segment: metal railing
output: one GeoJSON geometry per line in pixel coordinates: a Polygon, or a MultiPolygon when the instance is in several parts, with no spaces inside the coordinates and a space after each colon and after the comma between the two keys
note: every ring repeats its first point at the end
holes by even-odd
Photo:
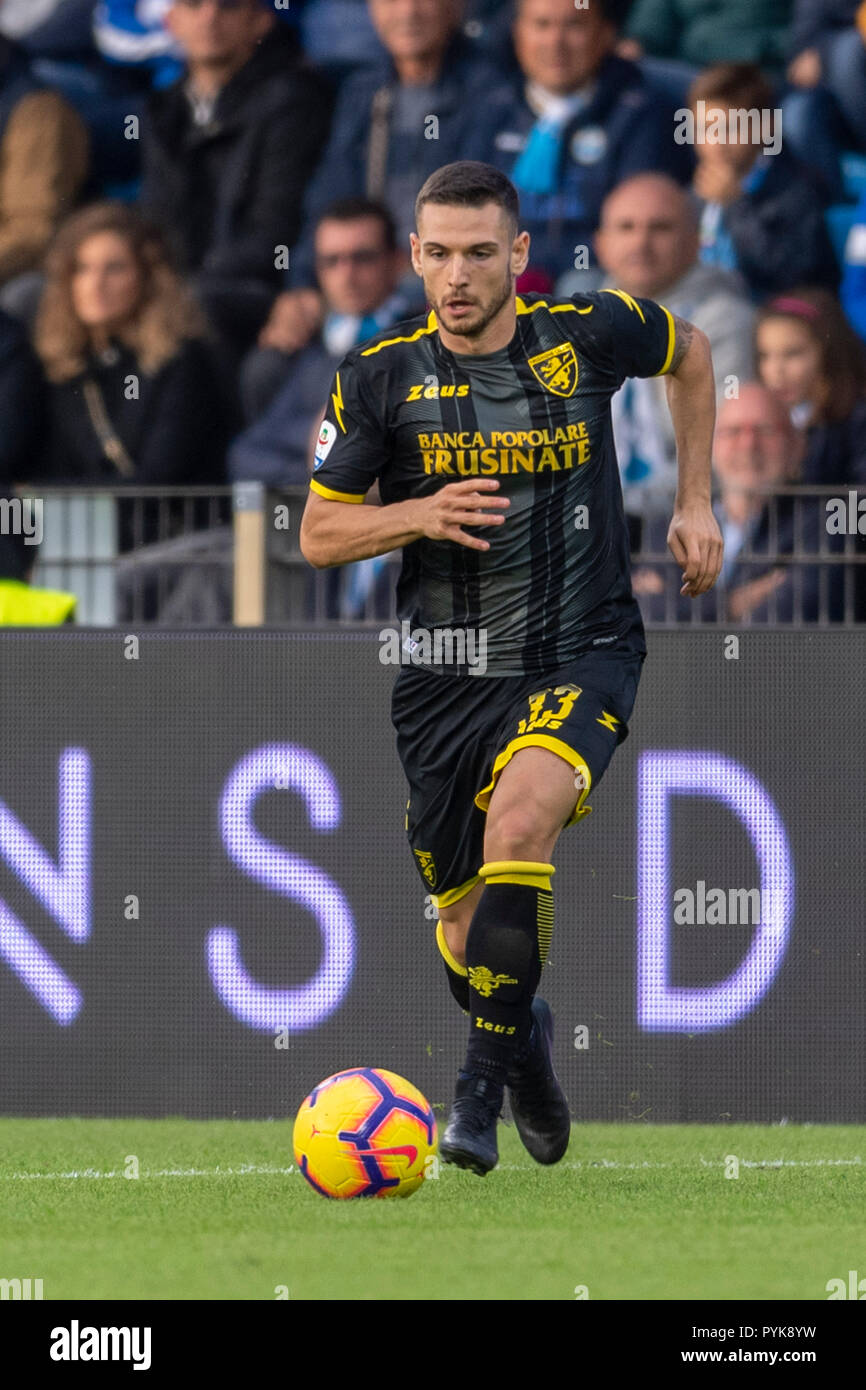
{"type": "Polygon", "coordinates": [[[645,528],[640,546],[632,558],[632,581],[648,627],[739,625],[753,627],[799,626],[852,626],[866,621],[866,536],[858,531],[856,489],[824,486],[785,485],[744,490],[744,495],[765,513],[746,529],[739,550],[727,545],[726,565],[712,591],[696,600],[680,597],[682,568],[674,560],[666,544],[667,521],[645,528]],[[649,591],[642,581],[648,573],[658,581],[649,591]],[[840,513],[844,513],[845,531],[833,529],[840,513]]]}
{"type": "MultiPolygon", "coordinates": [[[[301,554],[298,535],[308,488],[269,489],[256,482],[221,488],[19,488],[19,495],[41,505],[42,541],[30,580],[35,586],[73,591],[78,598],[76,620],[83,625],[153,624],[176,627],[267,626],[332,628],[377,625],[394,620],[394,586],[400,567],[400,552],[336,570],[313,570],[301,554]]],[[[680,571],[666,547],[667,522],[644,523],[641,546],[632,557],[633,576],[647,627],[730,625],[734,621],[751,626],[850,626],[866,621],[866,537],[857,531],[857,495],[853,489],[788,487],[756,490],[767,509],[764,527],[744,540],[733,569],[706,598],[693,602],[679,598],[680,571]],[[773,568],[785,578],[759,603],[743,613],[743,589],[773,568]],[[833,498],[847,508],[848,529],[838,535],[828,529],[827,504],[833,498]]]]}

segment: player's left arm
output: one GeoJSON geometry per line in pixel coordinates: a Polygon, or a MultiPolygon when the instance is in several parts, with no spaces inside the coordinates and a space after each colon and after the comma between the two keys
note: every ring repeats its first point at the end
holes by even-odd
{"type": "Polygon", "coordinates": [[[667,538],[669,548],[683,571],[681,594],[694,598],[711,589],[720,574],[723,552],[722,536],[711,506],[711,457],[715,415],[715,385],[709,339],[695,325],[674,315],[674,348],[666,379],[667,398],[676,437],[678,469],[678,483],[674,512],[667,538]]]}

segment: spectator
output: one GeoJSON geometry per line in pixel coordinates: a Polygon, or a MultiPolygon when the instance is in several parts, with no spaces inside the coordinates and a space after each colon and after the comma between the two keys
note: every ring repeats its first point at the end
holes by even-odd
{"type": "Polygon", "coordinates": [[[689,98],[698,161],[693,188],[703,202],[701,222],[701,261],[740,271],[756,300],[782,291],[801,281],[836,288],[839,271],[824,222],[824,194],[810,171],[783,147],[781,121],[773,103],[773,90],[757,68],[740,64],[721,64],[704,71],[690,87],[689,98]]]}
{"type": "Polygon", "coordinates": [[[47,86],[61,93],[81,117],[89,133],[91,177],[89,183],[95,191],[111,185],[126,186],[131,199],[140,173],[140,140],[130,137],[129,122],[131,116],[141,117],[148,85],[146,75],[133,68],[119,69],[107,64],[97,48],[93,32],[95,0],[53,0],[48,4],[22,0],[22,9],[30,7],[25,19],[19,12],[18,3],[3,0],[2,22],[5,29],[8,17],[17,23],[5,31],[18,40],[31,58],[33,70],[47,86]]]}
{"type": "Polygon", "coordinates": [[[795,0],[794,22],[789,45],[790,62],[787,71],[789,82],[807,93],[820,86],[830,93],[843,126],[840,135],[843,141],[866,150],[866,14],[862,0],[795,0]]]}
{"type": "Polygon", "coordinates": [[[866,350],[847,321],[835,296],[820,290],[801,288],[766,305],[759,313],[756,326],[756,361],[762,383],[779,397],[797,423],[807,431],[807,446],[802,475],[805,483],[831,486],[866,485],[866,350]]]}
{"type": "Polygon", "coordinates": [[[0,309],[0,422],[0,488],[22,481],[29,476],[40,445],[39,427],[42,414],[40,369],[22,325],[0,309]]]}
{"type": "Polygon", "coordinates": [[[780,72],[785,64],[792,0],[635,0],[624,27],[629,58],[637,58],[645,54],[656,58],[675,60],[701,69],[710,64],[733,62],[753,64],[780,72]]]}
{"type": "MultiPolygon", "coordinates": [[[[632,176],[610,194],[603,205],[601,225],[595,239],[598,258],[608,275],[607,284],[631,295],[662,301],[671,311],[701,328],[710,340],[719,399],[754,374],[752,343],[754,312],[741,282],[732,272],[698,263],[698,227],[696,206],[686,192],[665,175],[643,174],[632,176]]],[[[676,442],[666,401],[664,378],[628,381],[613,398],[612,409],[615,442],[627,512],[643,516],[670,508],[677,482],[676,442]]]]}
{"type": "Polygon", "coordinates": [[[70,211],[84,183],[88,169],[88,143],[86,131],[79,117],[58,94],[43,87],[33,75],[24,51],[5,38],[0,38],[0,285],[4,286],[3,304],[13,313],[18,306],[16,288],[9,283],[24,273],[37,270],[60,218],[70,211]]]}
{"type": "MultiPolygon", "coordinates": [[[[673,563],[639,566],[633,573],[633,587],[646,621],[790,622],[840,621],[843,614],[843,573],[839,565],[787,562],[784,557],[802,553],[814,555],[843,549],[843,540],[827,536],[821,503],[789,495],[767,496],[768,491],[800,481],[805,441],[778,397],[757,383],[745,383],[738,396],[725,400],[720,407],[714,443],[714,466],[720,492],[714,510],[725,541],[723,569],[715,588],[695,601],[681,595],[681,568],[673,563]]],[[[665,523],[654,523],[644,548],[659,553],[665,548],[665,523]]]]}
{"type": "Polygon", "coordinates": [[[124,205],[95,204],[75,214],[63,227],[47,261],[47,281],[36,324],[36,346],[48,382],[47,437],[37,480],[56,484],[167,485],[218,483],[223,482],[221,414],[211,361],[201,340],[202,324],[197,307],[169,265],[160,237],[124,205]]]}
{"type": "Polygon", "coordinates": [[[500,98],[488,100],[482,117],[490,158],[510,177],[521,195],[521,224],[532,234],[531,266],[556,278],[572,267],[587,268],[603,199],[613,188],[634,173],[654,170],[687,176],[686,150],[674,143],[673,108],[647,84],[637,66],[615,55],[619,0],[601,0],[585,8],[576,8],[571,0],[518,0],[512,37],[521,75],[500,98]]]}
{"type": "Polygon", "coordinates": [[[144,132],[143,208],[164,230],[182,271],[189,273],[231,365],[254,342],[280,281],[279,248],[292,246],[298,234],[301,197],[327,133],[329,98],[320,78],[302,63],[296,41],[257,0],[238,0],[230,6],[215,0],[174,0],[165,20],[187,58],[187,76],[165,91],[155,93],[144,132]]]}
{"type": "MultiPolygon", "coordinates": [[[[183,54],[176,40],[165,24],[165,18],[174,0],[98,0],[93,19],[93,32],[96,45],[106,62],[148,73],[154,88],[161,89],[178,80],[183,74],[183,54]]],[[[301,9],[309,8],[302,0],[293,0],[289,7],[276,10],[276,18],[296,26],[301,9]]]]}
{"type": "Polygon", "coordinates": [[[379,64],[351,75],[341,87],[328,148],[307,195],[304,212],[305,231],[293,256],[289,288],[277,298],[258,343],[290,354],[302,348],[321,325],[324,306],[316,286],[313,249],[314,229],[324,209],[340,196],[363,196],[384,200],[396,221],[398,242],[405,257],[405,317],[424,309],[423,292],[411,268],[408,253],[409,234],[414,230],[414,200],[420,185],[437,167],[455,160],[486,156],[486,144],[478,137],[479,109],[471,97],[474,92],[487,99],[501,82],[497,69],[486,62],[460,30],[464,0],[368,0],[370,15],[388,56],[379,64]]]}
{"type": "Polygon", "coordinates": [[[256,478],[276,484],[308,481],[308,435],[321,422],[328,383],[345,352],[390,325],[399,317],[403,300],[396,292],[402,269],[393,219],[384,204],[360,198],[341,200],[325,212],[317,228],[315,241],[318,284],[327,310],[321,332],[301,352],[288,356],[274,350],[259,350],[250,355],[244,370],[244,400],[247,418],[254,423],[234,444],[229,461],[233,479],[256,478]]]}

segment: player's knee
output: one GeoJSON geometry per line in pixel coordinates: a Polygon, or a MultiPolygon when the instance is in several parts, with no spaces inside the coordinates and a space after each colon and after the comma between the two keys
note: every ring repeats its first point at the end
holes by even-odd
{"type": "Polygon", "coordinates": [[[442,923],[442,929],[446,944],[451,955],[460,966],[465,966],[465,958],[466,942],[471,914],[467,921],[465,912],[457,911],[458,905],[451,909],[440,909],[440,919],[442,923]]]}
{"type": "Polygon", "coordinates": [[[549,857],[549,846],[547,838],[539,831],[539,815],[535,813],[532,806],[523,804],[506,809],[492,816],[487,825],[484,850],[486,860],[511,860],[544,861],[549,857]]]}

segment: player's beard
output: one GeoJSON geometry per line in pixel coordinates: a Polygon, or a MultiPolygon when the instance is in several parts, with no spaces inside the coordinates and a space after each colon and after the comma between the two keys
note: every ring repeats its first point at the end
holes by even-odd
{"type": "MultiPolygon", "coordinates": [[[[482,335],[493,320],[508,302],[514,292],[515,277],[509,271],[494,299],[479,319],[469,322],[445,323],[446,331],[455,336],[463,336],[469,338],[476,338],[482,335]]],[[[428,293],[428,301],[433,305],[438,321],[442,322],[441,302],[437,303],[428,293]]]]}

